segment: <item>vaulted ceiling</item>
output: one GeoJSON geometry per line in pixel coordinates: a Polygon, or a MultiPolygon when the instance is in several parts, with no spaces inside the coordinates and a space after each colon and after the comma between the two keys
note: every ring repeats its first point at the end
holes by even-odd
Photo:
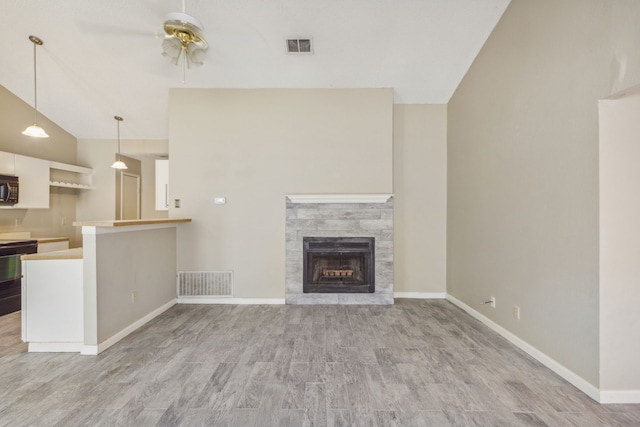
{"type": "Polygon", "coordinates": [[[0,84],[33,106],[33,45],[27,37],[32,34],[41,38],[45,44],[38,48],[38,110],[77,138],[114,138],[114,115],[123,116],[122,137],[126,139],[167,139],[169,88],[393,88],[397,104],[440,104],[447,103],[477,54],[507,7],[509,0],[252,0],[186,0],[186,12],[202,21],[210,47],[203,67],[188,69],[183,83],[183,68],[173,65],[162,56],[162,24],[167,13],[183,11],[183,0],[1,0],[0,9],[4,30],[0,42],[0,84]],[[290,37],[312,37],[314,53],[310,55],[293,55],[286,53],[285,40],[290,37]]]}

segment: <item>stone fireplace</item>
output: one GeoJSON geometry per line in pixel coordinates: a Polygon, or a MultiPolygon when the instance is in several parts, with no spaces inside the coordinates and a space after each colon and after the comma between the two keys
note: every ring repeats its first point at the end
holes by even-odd
{"type": "Polygon", "coordinates": [[[391,195],[368,194],[364,195],[291,195],[286,197],[286,304],[393,304],[393,199],[391,195]]]}

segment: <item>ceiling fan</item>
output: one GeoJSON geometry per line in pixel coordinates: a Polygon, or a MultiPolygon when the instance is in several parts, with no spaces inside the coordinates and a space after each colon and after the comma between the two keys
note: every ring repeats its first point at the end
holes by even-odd
{"type": "Polygon", "coordinates": [[[179,65],[181,61],[184,68],[189,68],[203,65],[206,54],[208,48],[208,44],[204,37],[204,27],[200,21],[192,16],[186,13],[186,0],[182,0],[183,12],[173,12],[166,15],[163,25],[165,36],[162,45],[163,50],[162,55],[175,65],[179,65]]]}

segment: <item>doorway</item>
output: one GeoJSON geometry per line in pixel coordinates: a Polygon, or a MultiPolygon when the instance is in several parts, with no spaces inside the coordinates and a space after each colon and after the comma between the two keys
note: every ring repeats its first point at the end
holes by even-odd
{"type": "Polygon", "coordinates": [[[121,177],[120,182],[121,186],[120,191],[120,206],[119,219],[123,220],[140,219],[140,175],[125,172],[121,172],[121,177]]]}

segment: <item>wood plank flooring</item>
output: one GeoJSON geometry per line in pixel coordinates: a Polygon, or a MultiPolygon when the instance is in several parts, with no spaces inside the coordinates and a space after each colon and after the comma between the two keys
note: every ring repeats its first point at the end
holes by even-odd
{"type": "Polygon", "coordinates": [[[0,317],[0,426],[382,426],[640,426],[640,405],[599,405],[455,306],[443,300],[397,300],[394,306],[297,306],[177,305],[98,356],[26,353],[26,346],[20,340],[19,313],[0,317]]]}

